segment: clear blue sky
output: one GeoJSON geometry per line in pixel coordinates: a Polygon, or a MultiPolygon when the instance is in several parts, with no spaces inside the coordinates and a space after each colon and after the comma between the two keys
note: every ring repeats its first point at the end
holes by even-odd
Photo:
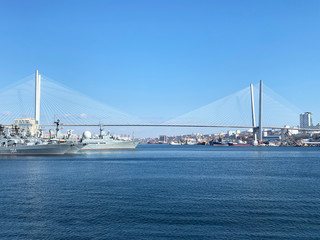
{"type": "Polygon", "coordinates": [[[0,0],[0,77],[1,85],[6,86],[34,72],[37,67],[41,73],[63,84],[122,111],[144,119],[158,118],[164,120],[178,116],[248,86],[248,84],[263,79],[266,84],[278,93],[305,111],[319,112],[320,68],[320,1],[269,0],[263,1],[215,0],[155,0],[139,1],[131,0],[79,1],[32,1],[0,0]]]}

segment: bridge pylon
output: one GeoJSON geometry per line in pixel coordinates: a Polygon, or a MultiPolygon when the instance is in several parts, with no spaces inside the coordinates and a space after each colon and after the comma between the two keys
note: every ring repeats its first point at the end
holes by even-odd
{"type": "Polygon", "coordinates": [[[260,80],[260,84],[259,101],[259,126],[256,126],[255,111],[254,97],[253,84],[250,84],[251,98],[251,106],[252,120],[253,138],[253,145],[258,145],[259,143],[261,144],[263,140],[262,121],[262,108],[263,90],[263,84],[262,80],[260,80]]]}

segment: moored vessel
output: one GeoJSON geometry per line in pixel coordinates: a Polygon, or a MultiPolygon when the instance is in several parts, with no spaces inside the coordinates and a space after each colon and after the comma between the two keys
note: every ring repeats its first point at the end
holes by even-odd
{"type": "Polygon", "coordinates": [[[85,131],[82,138],[81,143],[85,145],[80,149],[79,153],[86,153],[98,151],[97,152],[103,151],[101,152],[108,150],[135,149],[139,143],[139,141],[133,140],[123,140],[115,138],[115,137],[108,132],[107,135],[104,131],[103,125],[100,125],[100,134],[98,138],[92,138],[91,134],[89,131],[85,131]]]}
{"type": "Polygon", "coordinates": [[[229,142],[228,145],[230,146],[243,147],[250,146],[254,146],[252,144],[244,143],[239,143],[229,142]]]}
{"type": "Polygon", "coordinates": [[[0,155],[62,155],[68,152],[76,151],[80,148],[76,144],[62,143],[54,141],[47,141],[40,137],[28,136],[21,134],[17,131],[11,132],[9,127],[2,132],[0,139],[0,155]]]}

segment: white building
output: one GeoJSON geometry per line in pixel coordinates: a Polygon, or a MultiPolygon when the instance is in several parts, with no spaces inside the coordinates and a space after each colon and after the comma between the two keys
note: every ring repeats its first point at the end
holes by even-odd
{"type": "Polygon", "coordinates": [[[31,135],[35,135],[37,132],[39,128],[39,125],[38,125],[36,120],[31,118],[24,118],[22,119],[18,119],[14,120],[14,125],[20,129],[20,131],[27,133],[30,133],[31,135]]]}

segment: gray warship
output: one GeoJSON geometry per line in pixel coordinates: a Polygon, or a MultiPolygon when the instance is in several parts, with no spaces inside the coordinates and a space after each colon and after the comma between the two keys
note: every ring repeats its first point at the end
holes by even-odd
{"type": "Polygon", "coordinates": [[[37,136],[31,136],[23,132],[21,133],[17,127],[13,129],[1,127],[0,146],[0,155],[62,155],[66,153],[72,153],[77,152],[80,148],[79,144],[62,143],[58,141],[46,140],[42,138],[41,134],[37,136]]]}
{"type": "Polygon", "coordinates": [[[79,154],[80,153],[101,152],[111,150],[131,149],[135,149],[139,143],[139,141],[135,140],[126,140],[116,139],[112,134],[111,136],[110,132],[106,133],[105,132],[102,124],[100,124],[100,134],[98,138],[92,138],[91,134],[88,130],[83,133],[81,143],[85,145],[79,150],[79,154]]]}

